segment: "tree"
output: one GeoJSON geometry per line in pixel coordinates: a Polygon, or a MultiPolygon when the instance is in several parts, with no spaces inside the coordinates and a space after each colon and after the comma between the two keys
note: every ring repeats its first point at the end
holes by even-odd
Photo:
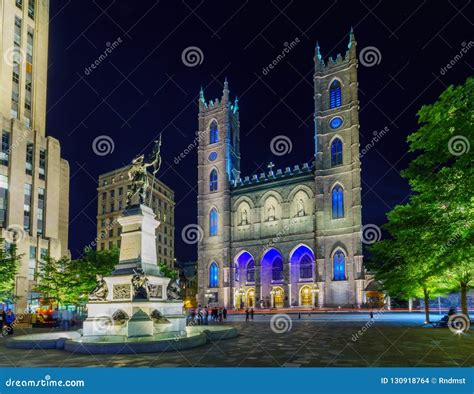
{"type": "Polygon", "coordinates": [[[443,92],[434,104],[423,106],[418,113],[420,128],[408,137],[410,151],[418,154],[402,175],[408,179],[413,192],[408,204],[396,206],[387,216],[389,221],[385,226],[392,238],[392,243],[388,244],[384,241],[375,245],[371,249],[374,255],[373,261],[380,271],[375,276],[384,281],[384,285],[388,288],[404,290],[413,286],[409,281],[423,289],[425,300],[441,291],[448,292],[453,290],[452,285],[455,281],[461,292],[461,300],[462,312],[467,315],[467,289],[473,285],[474,198],[472,192],[474,185],[474,160],[470,144],[474,139],[474,78],[468,78],[464,85],[456,87],[451,86],[443,92]],[[404,273],[398,272],[393,265],[383,266],[386,252],[380,250],[388,245],[395,250],[404,273]]]}
{"type": "Polygon", "coordinates": [[[40,263],[40,268],[38,276],[38,282],[36,290],[54,299],[60,305],[79,305],[87,302],[89,293],[91,292],[96,284],[96,276],[99,275],[105,276],[110,275],[114,267],[118,261],[118,249],[97,251],[90,249],[85,249],[83,256],[75,261],[65,257],[56,260],[47,254],[40,263]]]}
{"type": "Polygon", "coordinates": [[[159,267],[160,273],[166,277],[173,279],[176,279],[178,276],[178,271],[170,268],[164,263],[159,263],[159,267]]]}
{"type": "Polygon", "coordinates": [[[17,273],[19,268],[21,256],[17,255],[16,250],[16,246],[14,243],[10,244],[10,248],[6,250],[4,240],[0,238],[0,301],[3,302],[13,303],[15,299],[14,289],[15,285],[15,276],[17,273]]]}

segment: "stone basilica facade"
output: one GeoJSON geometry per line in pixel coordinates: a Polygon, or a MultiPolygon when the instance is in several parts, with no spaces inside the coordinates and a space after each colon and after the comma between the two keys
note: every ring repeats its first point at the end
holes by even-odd
{"type": "Polygon", "coordinates": [[[363,265],[361,234],[361,187],[359,151],[359,112],[356,43],[352,30],[347,52],[325,63],[317,47],[315,59],[314,83],[315,157],[314,162],[276,170],[270,164],[269,171],[250,177],[240,176],[240,149],[239,110],[237,100],[230,101],[228,85],[225,81],[222,98],[206,102],[202,90],[199,101],[198,196],[198,224],[203,230],[204,236],[198,247],[198,302],[203,305],[216,304],[230,308],[266,308],[355,306],[365,302],[366,274],[363,265]]]}

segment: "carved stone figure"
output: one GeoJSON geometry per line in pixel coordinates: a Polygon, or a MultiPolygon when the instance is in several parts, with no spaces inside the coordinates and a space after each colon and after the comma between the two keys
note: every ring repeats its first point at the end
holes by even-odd
{"type": "Polygon", "coordinates": [[[141,155],[133,159],[128,174],[130,182],[131,180],[130,187],[127,192],[127,206],[134,204],[145,204],[146,194],[149,184],[147,167],[153,166],[153,175],[154,177],[159,170],[161,165],[161,158],[160,154],[161,146],[161,133],[155,144],[152,155],[152,161],[146,164],[144,154],[141,155]]]}
{"type": "Polygon", "coordinates": [[[181,298],[181,289],[179,285],[178,279],[174,279],[169,282],[167,289],[167,299],[170,300],[180,300],[181,298]]]}
{"type": "Polygon", "coordinates": [[[122,310],[118,309],[112,316],[113,320],[117,322],[118,324],[122,325],[127,321],[129,320],[129,317],[127,313],[122,310]]]}
{"type": "Polygon", "coordinates": [[[96,277],[97,283],[95,287],[91,292],[89,296],[89,300],[92,301],[104,301],[106,298],[108,294],[108,289],[107,284],[104,279],[102,275],[97,275],[96,277]]]}
{"type": "Polygon", "coordinates": [[[248,214],[246,209],[245,208],[242,210],[241,219],[241,224],[243,225],[247,225],[248,223],[248,214]]]}
{"type": "Polygon", "coordinates": [[[274,205],[270,205],[268,209],[268,220],[270,221],[274,221],[275,219],[275,209],[274,205]]]}
{"type": "Polygon", "coordinates": [[[300,198],[297,203],[297,216],[305,216],[304,201],[300,198]]]}
{"type": "Polygon", "coordinates": [[[148,280],[144,272],[140,270],[135,273],[132,278],[133,294],[133,299],[148,299],[148,280]]]}

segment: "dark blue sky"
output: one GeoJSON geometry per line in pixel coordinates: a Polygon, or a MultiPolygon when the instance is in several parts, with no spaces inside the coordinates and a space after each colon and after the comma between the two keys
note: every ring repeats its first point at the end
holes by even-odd
{"type": "Polygon", "coordinates": [[[359,52],[366,47],[375,46],[380,54],[380,63],[370,68],[359,64],[361,147],[370,142],[374,132],[388,127],[389,131],[362,159],[363,223],[382,225],[388,209],[406,200],[410,189],[398,173],[408,164],[406,136],[417,128],[416,113],[422,104],[433,102],[447,85],[462,83],[473,71],[473,54],[469,52],[442,76],[440,69],[450,62],[472,38],[472,9],[468,1],[426,2],[339,1],[335,2],[283,1],[226,2],[218,1],[69,1],[51,0],[50,51],[47,133],[61,140],[63,157],[69,161],[71,169],[70,220],[70,247],[74,257],[96,237],[97,175],[128,163],[139,152],[151,150],[150,144],[159,132],[163,132],[163,165],[159,177],[176,192],[176,256],[178,260],[196,259],[196,248],[181,241],[180,232],[185,225],[196,222],[196,151],[191,152],[178,166],[172,160],[193,140],[197,125],[197,98],[200,86],[204,86],[207,99],[221,97],[223,78],[228,77],[232,98],[238,94],[240,108],[242,168],[243,176],[259,172],[272,160],[278,167],[310,161],[313,152],[313,97],[312,78],[314,47],[318,40],[324,58],[346,50],[350,26],[354,27],[359,52]],[[271,153],[270,142],[276,135],[286,135],[293,141],[293,151],[286,156],[276,157],[271,153]],[[100,135],[111,136],[115,151],[105,156],[97,156],[92,149],[93,140],[100,135]],[[203,52],[202,64],[189,68],[182,62],[182,51],[194,45],[203,52]],[[265,76],[261,71],[282,51],[284,44],[296,39],[300,41],[284,59],[265,76]],[[90,73],[85,71],[116,40],[121,41],[98,67],[90,73]]]}

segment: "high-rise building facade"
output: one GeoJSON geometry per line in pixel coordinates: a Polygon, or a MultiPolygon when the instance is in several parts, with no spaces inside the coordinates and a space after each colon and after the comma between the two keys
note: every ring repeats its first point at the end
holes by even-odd
{"type": "Polygon", "coordinates": [[[61,151],[59,141],[51,137],[47,137],[45,129],[48,56],[49,0],[0,0],[0,44],[2,48],[2,60],[0,64],[0,108],[1,134],[0,157],[0,225],[3,239],[17,244],[18,253],[22,255],[21,265],[15,281],[16,309],[21,312],[29,308],[34,309],[40,296],[34,292],[35,278],[38,271],[41,255],[48,253],[57,258],[68,254],[69,176],[69,163],[61,158],[61,151]]]}
{"type": "MultiPolygon", "coordinates": [[[[130,186],[130,181],[128,175],[129,165],[116,170],[99,175],[98,186],[97,239],[97,250],[109,249],[113,247],[120,247],[121,237],[121,228],[117,221],[117,219],[126,207],[127,191],[130,186]]],[[[156,230],[156,238],[157,262],[166,264],[169,268],[174,268],[174,233],[175,229],[174,222],[174,211],[175,207],[174,196],[174,192],[160,180],[156,179],[153,180],[153,175],[148,174],[150,187],[147,193],[147,203],[153,210],[160,224],[156,230]]]]}

